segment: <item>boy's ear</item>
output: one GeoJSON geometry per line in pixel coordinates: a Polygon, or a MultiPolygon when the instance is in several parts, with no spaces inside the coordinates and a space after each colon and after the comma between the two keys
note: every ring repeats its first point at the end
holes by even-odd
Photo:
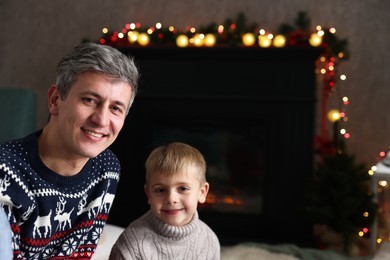
{"type": "Polygon", "coordinates": [[[206,199],[209,189],[209,184],[208,182],[204,182],[201,186],[199,193],[199,198],[198,200],[200,204],[201,202],[201,204],[205,203],[206,199]]]}
{"type": "Polygon", "coordinates": [[[144,186],[144,191],[148,199],[148,204],[150,204],[149,199],[150,195],[149,194],[149,190],[146,184],[144,186]]]}

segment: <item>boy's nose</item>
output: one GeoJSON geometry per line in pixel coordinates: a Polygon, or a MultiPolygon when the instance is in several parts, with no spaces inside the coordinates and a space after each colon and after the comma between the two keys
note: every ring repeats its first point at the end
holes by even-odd
{"type": "Polygon", "coordinates": [[[169,192],[168,196],[167,197],[167,203],[170,204],[176,204],[177,202],[177,194],[174,192],[169,192]]]}

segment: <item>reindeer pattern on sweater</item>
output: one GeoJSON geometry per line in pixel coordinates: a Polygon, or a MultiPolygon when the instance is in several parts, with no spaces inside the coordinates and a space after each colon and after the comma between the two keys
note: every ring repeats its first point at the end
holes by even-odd
{"type": "Polygon", "coordinates": [[[109,150],[105,150],[95,158],[90,159],[80,173],[74,176],[68,177],[61,176],[53,172],[45,166],[38,156],[37,136],[41,133],[37,132],[22,139],[6,142],[0,144],[0,204],[7,214],[13,233],[13,245],[14,259],[90,259],[95,250],[101,233],[107,220],[108,214],[114,199],[120,172],[119,162],[115,155],[109,150]]]}

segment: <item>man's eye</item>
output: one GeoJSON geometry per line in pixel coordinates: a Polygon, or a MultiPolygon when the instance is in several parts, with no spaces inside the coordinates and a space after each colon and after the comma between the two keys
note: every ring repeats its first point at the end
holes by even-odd
{"type": "Polygon", "coordinates": [[[123,111],[124,110],[120,107],[116,106],[112,106],[112,108],[111,109],[117,113],[122,113],[123,111]]]}
{"type": "Polygon", "coordinates": [[[157,193],[161,193],[164,192],[164,189],[162,188],[157,188],[153,190],[157,193]]]}
{"type": "Polygon", "coordinates": [[[83,101],[87,103],[93,103],[94,101],[94,99],[92,98],[83,98],[83,101]]]}

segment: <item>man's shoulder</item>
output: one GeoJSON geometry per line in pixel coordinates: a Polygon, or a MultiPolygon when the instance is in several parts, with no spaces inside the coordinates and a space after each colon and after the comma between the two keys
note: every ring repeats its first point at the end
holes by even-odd
{"type": "Polygon", "coordinates": [[[111,168],[120,169],[120,164],[119,160],[115,154],[110,150],[108,149],[106,149],[94,158],[93,159],[93,160],[96,165],[100,165],[104,168],[111,168]]]}
{"type": "Polygon", "coordinates": [[[37,138],[35,133],[31,133],[31,134],[21,138],[10,140],[0,142],[0,151],[3,153],[20,155],[23,151],[26,152],[28,146],[33,146],[34,141],[35,143],[37,142],[37,138]]]}
{"type": "Polygon", "coordinates": [[[118,159],[115,153],[109,149],[108,148],[104,150],[95,158],[104,158],[108,159],[115,160],[117,161],[118,159]]]}
{"type": "Polygon", "coordinates": [[[5,141],[0,143],[0,158],[7,159],[11,159],[14,157],[19,157],[23,156],[26,152],[25,148],[25,144],[24,139],[16,139],[18,140],[5,141]]]}
{"type": "Polygon", "coordinates": [[[38,148],[34,144],[34,138],[33,134],[30,135],[23,138],[13,140],[1,142],[0,145],[0,165],[4,170],[11,169],[13,172],[15,169],[15,167],[21,169],[27,169],[31,161],[30,159],[31,151],[38,148]]]}

